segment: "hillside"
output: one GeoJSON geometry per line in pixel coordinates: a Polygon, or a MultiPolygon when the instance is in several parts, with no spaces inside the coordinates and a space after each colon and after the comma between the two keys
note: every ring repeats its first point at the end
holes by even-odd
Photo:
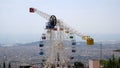
{"type": "MultiPolygon", "coordinates": [[[[31,42],[33,43],[19,44],[15,44],[12,46],[3,46],[3,44],[0,48],[0,60],[1,62],[5,60],[8,61],[13,61],[28,62],[26,63],[31,62],[41,62],[42,57],[39,54],[39,42],[31,42]]],[[[77,60],[85,62],[89,60],[90,59],[99,59],[100,57],[100,46],[99,42],[96,42],[94,46],[87,46],[84,42],[80,42],[76,44],[77,48],[77,51],[75,56],[77,60]]],[[[110,43],[103,43],[102,46],[102,57],[105,59],[107,59],[114,53],[116,57],[119,56],[120,53],[113,52],[113,50],[118,49],[120,49],[120,43],[116,42],[117,43],[113,42],[115,43],[112,42],[108,42],[110,43]]],[[[67,52],[69,52],[68,54],[68,58],[69,57],[71,53],[70,44],[71,43],[67,42],[65,44],[67,52]]],[[[46,49],[45,52],[47,52],[48,47],[46,44],[45,49],[46,49]]]]}

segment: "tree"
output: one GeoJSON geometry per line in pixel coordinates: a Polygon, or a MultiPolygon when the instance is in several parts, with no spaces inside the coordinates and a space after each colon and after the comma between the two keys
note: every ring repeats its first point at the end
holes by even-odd
{"type": "Polygon", "coordinates": [[[11,64],[10,62],[8,68],[11,68],[11,64]]]}
{"type": "Polygon", "coordinates": [[[84,68],[84,64],[81,62],[74,62],[74,64],[75,68],[84,68]]]}
{"type": "Polygon", "coordinates": [[[119,56],[117,63],[117,68],[120,68],[120,58],[119,56]]]}
{"type": "Polygon", "coordinates": [[[120,65],[120,58],[119,56],[118,62],[120,65]]]}
{"type": "Polygon", "coordinates": [[[107,60],[100,60],[100,64],[106,68],[107,68],[107,60]]]}
{"type": "Polygon", "coordinates": [[[112,57],[107,60],[102,60],[100,61],[101,65],[105,66],[103,67],[106,68],[120,68],[120,56],[119,58],[115,58],[115,56],[113,54],[112,57]]]}
{"type": "Polygon", "coordinates": [[[5,62],[3,62],[3,68],[7,68],[5,66],[5,62]]]}

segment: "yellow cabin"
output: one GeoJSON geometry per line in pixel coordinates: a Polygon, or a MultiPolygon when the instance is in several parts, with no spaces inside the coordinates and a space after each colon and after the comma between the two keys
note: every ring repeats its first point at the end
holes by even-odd
{"type": "Polygon", "coordinates": [[[69,31],[65,31],[65,33],[69,33],[69,31]]]}
{"type": "Polygon", "coordinates": [[[85,40],[89,38],[91,36],[82,36],[82,40],[85,40]]]}
{"type": "Polygon", "coordinates": [[[86,41],[87,45],[94,45],[94,39],[90,38],[89,38],[86,40],[87,42],[86,41]]]}

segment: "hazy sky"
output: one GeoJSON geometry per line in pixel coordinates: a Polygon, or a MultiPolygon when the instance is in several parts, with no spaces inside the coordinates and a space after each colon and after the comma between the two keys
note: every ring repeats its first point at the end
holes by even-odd
{"type": "Polygon", "coordinates": [[[1,0],[0,3],[0,43],[14,43],[25,42],[29,42],[39,40],[40,36],[41,33],[44,32],[45,22],[47,22],[46,20],[42,18],[38,15],[29,13],[29,9],[30,7],[34,7],[42,11],[52,15],[52,14],[56,15],[59,19],[63,20],[64,22],[68,24],[73,28],[83,33],[89,34],[94,36],[98,35],[98,38],[100,34],[108,36],[110,35],[111,39],[113,38],[113,40],[117,38],[117,39],[120,38],[120,37],[117,37],[118,36],[120,36],[120,0],[1,0]],[[111,35],[115,35],[117,36],[116,37],[112,36],[111,38],[111,35]]]}

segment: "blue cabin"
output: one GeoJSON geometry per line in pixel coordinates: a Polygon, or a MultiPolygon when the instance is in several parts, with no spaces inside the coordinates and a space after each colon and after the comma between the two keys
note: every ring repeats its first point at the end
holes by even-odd
{"type": "Polygon", "coordinates": [[[72,45],[76,45],[76,42],[72,42],[72,45]]]}
{"type": "Polygon", "coordinates": [[[38,54],[43,55],[44,55],[44,52],[41,52],[38,54]]]}
{"type": "Polygon", "coordinates": [[[73,50],[71,51],[75,53],[76,51],[77,50],[73,50]]]}
{"type": "Polygon", "coordinates": [[[42,39],[46,39],[46,37],[44,36],[42,36],[42,39]]]}
{"type": "Polygon", "coordinates": [[[39,47],[43,47],[45,45],[43,44],[39,44],[39,47]]]}

